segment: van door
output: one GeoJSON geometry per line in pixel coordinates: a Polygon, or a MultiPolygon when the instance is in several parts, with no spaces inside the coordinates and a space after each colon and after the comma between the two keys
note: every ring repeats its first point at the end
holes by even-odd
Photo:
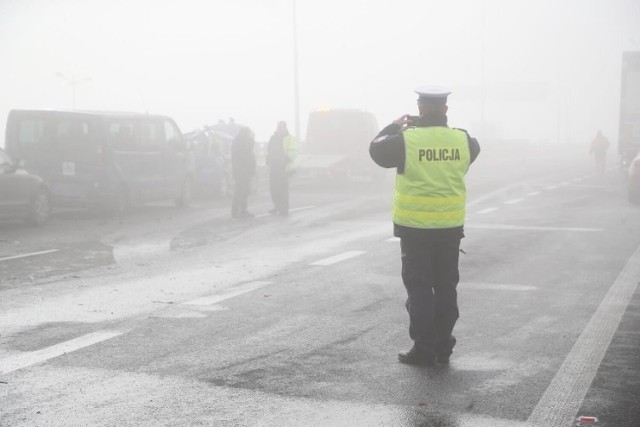
{"type": "Polygon", "coordinates": [[[95,139],[96,126],[89,117],[61,115],[57,117],[50,117],[51,129],[51,139],[43,151],[49,166],[49,179],[52,195],[55,201],[62,204],[69,204],[73,205],[85,202],[93,196],[96,179],[99,174],[97,156],[97,149],[95,139]]]}
{"type": "Polygon", "coordinates": [[[166,197],[174,198],[180,196],[185,180],[191,179],[189,172],[195,170],[195,160],[187,150],[181,133],[175,123],[169,119],[165,119],[163,124],[166,141],[166,148],[163,169],[165,173],[165,180],[167,191],[166,197]]]}
{"type": "Polygon", "coordinates": [[[164,199],[166,192],[164,165],[164,153],[166,149],[166,145],[164,134],[163,124],[161,120],[151,119],[140,119],[138,129],[139,133],[136,149],[133,153],[134,162],[129,165],[129,172],[132,180],[135,184],[138,198],[141,202],[164,199]]]}

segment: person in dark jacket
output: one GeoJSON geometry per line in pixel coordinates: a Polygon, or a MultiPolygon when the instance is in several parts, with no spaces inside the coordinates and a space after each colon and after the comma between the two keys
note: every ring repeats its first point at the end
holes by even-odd
{"type": "Polygon", "coordinates": [[[246,218],[254,216],[247,209],[247,202],[251,187],[252,180],[255,174],[256,168],[256,161],[254,153],[254,148],[255,144],[253,132],[247,127],[242,127],[233,141],[231,151],[232,174],[234,181],[234,190],[232,202],[231,214],[233,218],[246,218]]]}
{"type": "Polygon", "coordinates": [[[439,363],[448,363],[456,341],[452,332],[459,315],[456,289],[459,279],[458,261],[460,241],[464,236],[463,229],[465,213],[466,189],[464,178],[469,166],[481,151],[477,140],[469,136],[465,130],[449,128],[447,121],[447,97],[450,92],[439,87],[422,87],[417,89],[419,116],[404,115],[383,129],[370,144],[370,156],[380,167],[397,169],[393,214],[394,235],[400,238],[402,265],[402,277],[407,293],[406,307],[410,321],[409,334],[415,345],[407,352],[398,354],[399,361],[407,364],[429,366],[439,363]]]}

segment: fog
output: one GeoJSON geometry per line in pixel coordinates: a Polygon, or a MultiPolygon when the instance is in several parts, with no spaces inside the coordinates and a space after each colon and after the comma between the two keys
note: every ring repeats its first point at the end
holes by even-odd
{"type": "Polygon", "coordinates": [[[29,108],[132,111],[165,114],[173,117],[184,132],[230,117],[253,128],[259,141],[268,139],[278,120],[286,120],[294,132],[297,114],[303,140],[308,112],[319,107],[367,109],[375,114],[381,127],[403,113],[416,113],[414,87],[425,84],[448,85],[454,92],[449,99],[450,124],[465,128],[485,141],[502,139],[559,144],[588,142],[598,129],[617,142],[621,51],[640,50],[640,3],[636,0],[498,0],[412,1],[352,0],[297,1],[296,10],[299,110],[295,109],[294,0],[175,1],[65,0],[1,0],[0,5],[0,126],[3,130],[10,109],[29,108]]]}

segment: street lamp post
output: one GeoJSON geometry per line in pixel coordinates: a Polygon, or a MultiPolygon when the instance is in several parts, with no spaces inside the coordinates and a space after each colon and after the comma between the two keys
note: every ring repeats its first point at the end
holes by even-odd
{"type": "Polygon", "coordinates": [[[87,82],[91,80],[91,78],[87,77],[79,79],[74,76],[70,77],[60,72],[56,72],[54,75],[66,81],[71,85],[72,89],[72,109],[75,110],[76,108],[76,88],[79,84],[87,82]]]}
{"type": "Polygon", "coordinates": [[[292,0],[292,13],[293,47],[293,69],[294,77],[293,75],[294,85],[294,114],[295,136],[299,139],[301,138],[300,131],[300,122],[299,89],[299,81],[298,58],[298,45],[297,22],[297,13],[296,0],[292,0]]]}

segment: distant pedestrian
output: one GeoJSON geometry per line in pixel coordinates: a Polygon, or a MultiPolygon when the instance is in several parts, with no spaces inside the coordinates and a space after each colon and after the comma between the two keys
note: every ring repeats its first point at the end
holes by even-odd
{"type": "Polygon", "coordinates": [[[232,174],[234,181],[234,190],[232,202],[231,214],[233,218],[246,218],[254,216],[247,209],[248,197],[250,193],[252,181],[256,171],[256,161],[254,151],[255,142],[253,132],[247,127],[242,127],[233,141],[231,151],[232,174]]]}
{"type": "Polygon", "coordinates": [[[407,364],[429,366],[439,363],[448,363],[456,341],[452,332],[459,315],[456,289],[459,279],[459,251],[465,218],[466,193],[465,174],[480,151],[479,143],[464,130],[447,127],[447,101],[449,91],[438,87],[422,87],[417,89],[419,117],[404,115],[385,127],[370,144],[370,156],[380,166],[397,170],[393,208],[394,235],[400,238],[402,278],[407,292],[406,308],[409,314],[409,334],[415,345],[407,352],[398,354],[399,361],[407,364]]]}
{"type": "Polygon", "coordinates": [[[598,172],[604,173],[606,165],[606,157],[607,151],[610,145],[609,141],[603,134],[601,130],[598,130],[597,134],[591,143],[590,150],[590,154],[594,156],[595,161],[595,165],[598,172]]]}
{"type": "Polygon", "coordinates": [[[297,141],[295,137],[290,134],[284,121],[280,121],[277,126],[276,130],[269,140],[267,150],[266,162],[269,168],[270,193],[274,206],[270,213],[282,215],[288,215],[289,209],[289,177],[293,170],[294,161],[297,154],[297,141]]]}

